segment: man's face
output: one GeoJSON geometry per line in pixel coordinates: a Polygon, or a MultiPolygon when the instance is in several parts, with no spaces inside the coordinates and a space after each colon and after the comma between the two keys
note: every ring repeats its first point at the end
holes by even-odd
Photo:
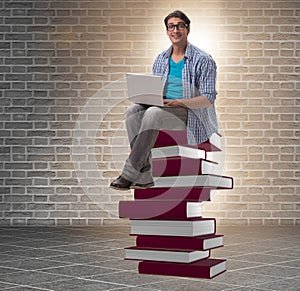
{"type": "Polygon", "coordinates": [[[169,29],[167,29],[167,34],[172,44],[177,45],[186,45],[187,41],[187,37],[189,33],[189,27],[186,27],[184,21],[180,18],[170,18],[168,21],[167,26],[173,28],[173,30],[169,29]]]}

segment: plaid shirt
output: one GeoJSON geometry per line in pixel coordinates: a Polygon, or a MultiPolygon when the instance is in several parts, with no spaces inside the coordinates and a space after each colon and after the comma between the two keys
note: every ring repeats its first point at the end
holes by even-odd
{"type": "MultiPolygon", "coordinates": [[[[207,97],[212,104],[213,105],[207,108],[188,109],[187,134],[189,144],[199,144],[209,139],[211,134],[218,131],[218,126],[214,103],[216,98],[217,93],[215,88],[216,78],[216,65],[213,59],[210,55],[189,43],[188,44],[185,53],[185,62],[182,74],[183,98],[191,98],[202,95],[207,97]]],[[[172,47],[158,55],[153,65],[152,71],[154,75],[161,75],[163,80],[163,85],[165,89],[169,72],[169,58],[171,57],[172,47]]]]}

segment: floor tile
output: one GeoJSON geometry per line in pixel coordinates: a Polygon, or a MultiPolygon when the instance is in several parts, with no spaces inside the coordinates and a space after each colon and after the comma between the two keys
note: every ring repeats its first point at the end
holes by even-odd
{"type": "Polygon", "coordinates": [[[148,283],[153,283],[153,282],[170,280],[170,277],[166,276],[144,275],[136,273],[138,272],[130,271],[122,271],[106,275],[92,276],[91,279],[98,280],[106,282],[110,282],[115,283],[128,285],[133,286],[137,286],[144,285],[148,283]]]}
{"type": "Polygon", "coordinates": [[[234,285],[232,285],[221,283],[216,283],[212,280],[204,279],[197,279],[193,280],[183,279],[178,279],[175,277],[170,277],[173,278],[169,280],[164,282],[153,283],[145,284],[144,287],[157,289],[160,290],[167,290],[182,291],[180,290],[195,291],[203,290],[216,291],[224,290],[227,288],[234,287],[234,285]]]}
{"type": "Polygon", "coordinates": [[[51,247],[46,248],[49,250],[54,250],[62,251],[70,253],[86,253],[93,252],[105,249],[109,250],[111,248],[108,243],[104,243],[100,246],[94,245],[90,243],[77,243],[75,244],[64,244],[59,246],[53,247],[49,248],[51,247]]]}
{"type": "Polygon", "coordinates": [[[20,269],[7,267],[1,267],[0,265],[0,274],[2,275],[11,273],[15,273],[20,271],[20,269]]]}
{"type": "Polygon", "coordinates": [[[291,279],[279,280],[272,282],[261,284],[257,287],[262,288],[269,288],[270,290],[279,291],[287,290],[290,291],[299,291],[300,282],[300,278],[295,278],[297,279],[291,279]]]}
{"type": "Polygon", "coordinates": [[[252,262],[255,262],[259,264],[263,263],[265,264],[269,264],[287,261],[288,259],[288,257],[279,256],[275,255],[271,255],[263,253],[261,253],[255,252],[257,253],[252,253],[240,255],[235,255],[227,257],[230,259],[231,258],[236,260],[252,262]]]}
{"type": "Polygon", "coordinates": [[[300,275],[299,269],[295,268],[286,267],[274,265],[265,265],[267,266],[256,267],[247,269],[242,271],[250,274],[265,275],[271,276],[277,278],[291,278],[289,279],[295,278],[295,277],[300,275]]]}
{"type": "Polygon", "coordinates": [[[254,267],[266,265],[264,263],[250,262],[238,260],[228,258],[226,263],[227,269],[232,271],[243,270],[254,267]]]}
{"type": "MultiPolygon", "coordinates": [[[[265,254],[272,255],[276,255],[285,257],[296,258],[300,258],[300,250],[295,248],[284,248],[274,251],[275,250],[269,251],[264,252],[265,254]]],[[[296,239],[295,243],[297,241],[296,239]]],[[[300,239],[299,240],[300,242],[300,239]]]]}
{"type": "Polygon", "coordinates": [[[264,288],[257,286],[259,287],[251,286],[243,287],[239,286],[241,287],[237,287],[221,290],[224,291],[273,291],[272,289],[264,288]]]}
{"type": "Polygon", "coordinates": [[[245,270],[241,271],[228,271],[214,278],[214,282],[221,283],[238,286],[245,287],[250,287],[257,284],[268,282],[272,280],[272,277],[266,276],[259,274],[254,274],[248,273],[247,274],[245,270]]]}
{"type": "Polygon", "coordinates": [[[79,253],[81,254],[73,254],[59,255],[45,258],[48,260],[59,262],[72,263],[76,263],[83,264],[90,263],[98,261],[102,261],[103,262],[108,261],[114,259],[122,259],[120,258],[116,258],[109,256],[98,255],[100,254],[98,253],[93,253],[83,254],[79,253]]]}
{"type": "Polygon", "coordinates": [[[100,267],[98,266],[94,266],[78,264],[79,265],[66,266],[54,268],[50,268],[41,270],[41,272],[43,272],[49,274],[54,274],[70,276],[75,277],[85,277],[89,276],[103,274],[116,272],[115,271],[114,269],[100,267]]]}
{"type": "MultiPolygon", "coordinates": [[[[289,267],[296,268],[300,269],[300,264],[300,259],[293,260],[291,257],[291,260],[280,262],[273,265],[285,266],[289,267]]],[[[299,269],[299,274],[300,272],[300,271],[299,269]]]]}
{"type": "Polygon", "coordinates": [[[20,286],[18,287],[11,288],[7,289],[3,289],[6,291],[43,291],[43,289],[33,287],[27,286],[20,286]]]}
{"type": "Polygon", "coordinates": [[[22,256],[18,256],[10,254],[1,254],[0,257],[0,263],[5,264],[6,262],[15,261],[13,260],[18,260],[22,259],[22,256]]]}
{"type": "Polygon", "coordinates": [[[122,258],[119,258],[117,259],[114,258],[106,261],[100,261],[90,262],[89,265],[97,266],[101,266],[115,269],[120,270],[132,270],[137,271],[138,266],[138,262],[134,260],[126,260],[122,258]]]}
{"type": "Polygon", "coordinates": [[[61,280],[66,278],[62,276],[55,274],[49,274],[41,272],[33,271],[22,271],[18,272],[5,274],[1,274],[0,277],[0,282],[4,282],[17,284],[22,285],[32,285],[43,282],[53,282],[57,280],[61,280]]]}
{"type": "Polygon", "coordinates": [[[15,251],[7,252],[4,254],[8,255],[12,255],[20,257],[33,258],[45,258],[50,257],[61,254],[61,255],[67,253],[65,252],[64,252],[56,250],[56,251],[44,249],[45,248],[34,248],[30,249],[27,249],[15,251]]]}
{"type": "Polygon", "coordinates": [[[6,289],[15,287],[17,285],[14,284],[2,282],[0,280],[0,290],[6,290],[6,289]]]}
{"type": "Polygon", "coordinates": [[[97,253],[100,255],[116,258],[124,258],[125,254],[125,252],[124,248],[117,248],[119,249],[107,250],[102,250],[97,253]]]}
{"type": "Polygon", "coordinates": [[[33,248],[28,248],[20,246],[16,246],[10,243],[11,244],[2,244],[4,243],[0,244],[0,253],[1,255],[7,253],[15,252],[17,253],[19,251],[24,251],[22,250],[27,249],[29,250],[33,248]]]}
{"type": "Polygon", "coordinates": [[[123,284],[119,284],[103,282],[95,280],[74,278],[71,280],[67,280],[59,281],[48,283],[44,283],[35,285],[35,287],[40,288],[49,289],[55,291],[87,291],[114,290],[120,288],[126,288],[127,286],[123,284]]]}
{"type": "Polygon", "coordinates": [[[2,264],[5,265],[6,267],[17,268],[15,269],[26,270],[38,270],[48,268],[53,268],[69,264],[73,264],[72,263],[58,262],[47,260],[34,258],[32,259],[26,259],[16,260],[4,263],[2,264]]]}
{"type": "Polygon", "coordinates": [[[14,242],[8,243],[6,244],[17,246],[32,248],[45,248],[59,246],[64,245],[64,241],[47,239],[33,239],[35,240],[30,239],[32,240],[27,240],[14,242]]]}

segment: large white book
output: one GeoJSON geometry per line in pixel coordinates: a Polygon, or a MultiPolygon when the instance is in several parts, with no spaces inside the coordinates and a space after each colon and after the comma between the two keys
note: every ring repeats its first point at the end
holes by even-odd
{"type": "Polygon", "coordinates": [[[181,236],[190,237],[202,235],[215,234],[215,218],[195,218],[197,219],[185,220],[131,220],[131,234],[136,235],[149,235],[172,236],[181,236]]]}
{"type": "Polygon", "coordinates": [[[147,249],[135,247],[125,248],[125,259],[139,260],[162,261],[167,262],[190,263],[202,259],[208,258],[210,254],[208,250],[206,251],[192,250],[163,250],[147,249]]]}
{"type": "Polygon", "coordinates": [[[213,175],[191,175],[189,176],[176,176],[156,177],[154,183],[155,183],[154,188],[158,188],[167,187],[167,188],[174,187],[209,187],[216,188],[233,189],[233,179],[232,177],[213,175]]]}
{"type": "Polygon", "coordinates": [[[152,159],[157,158],[161,158],[178,156],[190,158],[204,159],[206,158],[206,154],[205,150],[200,149],[193,147],[183,146],[179,145],[176,145],[172,146],[160,147],[152,148],[151,153],[152,159]]]}

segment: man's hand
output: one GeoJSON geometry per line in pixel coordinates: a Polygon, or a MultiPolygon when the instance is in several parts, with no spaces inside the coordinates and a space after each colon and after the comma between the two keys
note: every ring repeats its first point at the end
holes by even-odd
{"type": "Polygon", "coordinates": [[[187,108],[186,105],[181,102],[179,101],[181,100],[176,99],[172,100],[174,99],[164,99],[164,104],[168,106],[177,106],[187,108]]]}

